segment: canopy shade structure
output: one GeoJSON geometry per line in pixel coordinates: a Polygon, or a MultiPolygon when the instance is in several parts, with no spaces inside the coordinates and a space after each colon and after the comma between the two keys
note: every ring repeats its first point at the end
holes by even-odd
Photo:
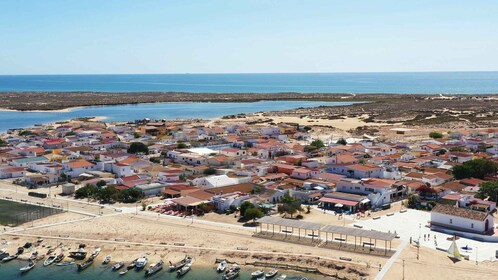
{"type": "Polygon", "coordinates": [[[396,234],[392,233],[388,233],[379,231],[367,230],[354,228],[342,227],[331,225],[326,225],[321,228],[322,232],[341,234],[366,238],[387,241],[391,241],[396,238],[396,234]]]}
{"type": "Polygon", "coordinates": [[[310,230],[319,230],[323,226],[322,225],[315,223],[306,222],[295,220],[281,218],[268,216],[266,216],[257,220],[257,222],[267,224],[277,225],[280,226],[296,228],[310,230]]]}

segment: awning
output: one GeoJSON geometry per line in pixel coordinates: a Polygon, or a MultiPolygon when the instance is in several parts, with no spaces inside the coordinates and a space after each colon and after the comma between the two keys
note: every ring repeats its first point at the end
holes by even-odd
{"type": "Polygon", "coordinates": [[[335,198],[323,197],[318,200],[320,202],[322,202],[336,204],[342,204],[348,206],[356,206],[360,203],[358,202],[341,199],[335,198]]]}

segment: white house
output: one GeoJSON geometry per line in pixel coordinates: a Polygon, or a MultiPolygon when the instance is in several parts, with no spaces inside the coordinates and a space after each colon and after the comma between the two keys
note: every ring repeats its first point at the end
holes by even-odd
{"type": "Polygon", "coordinates": [[[210,199],[217,210],[224,211],[228,210],[231,207],[239,207],[245,200],[249,199],[250,196],[246,194],[236,191],[238,192],[229,193],[220,195],[216,195],[212,197],[210,199]]]}
{"type": "Polygon", "coordinates": [[[459,207],[442,204],[438,204],[431,210],[431,227],[439,227],[457,231],[467,232],[481,234],[488,234],[494,230],[494,219],[492,215],[487,212],[478,211],[459,207]]]}

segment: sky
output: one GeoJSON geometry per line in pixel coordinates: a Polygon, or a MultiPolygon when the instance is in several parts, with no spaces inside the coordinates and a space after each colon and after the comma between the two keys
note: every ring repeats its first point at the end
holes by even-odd
{"type": "Polygon", "coordinates": [[[395,0],[246,0],[167,0],[162,1],[148,0],[71,0],[61,1],[42,0],[1,0],[0,5],[0,75],[25,74],[130,74],[153,73],[242,73],[371,72],[454,71],[498,71],[498,0],[419,0],[415,1],[395,0]]]}

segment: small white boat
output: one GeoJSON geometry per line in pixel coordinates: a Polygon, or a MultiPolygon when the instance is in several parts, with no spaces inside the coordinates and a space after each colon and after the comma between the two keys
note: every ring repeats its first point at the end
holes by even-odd
{"type": "Polygon", "coordinates": [[[264,276],[264,271],[262,270],[258,270],[251,273],[251,275],[252,278],[258,278],[262,276],[264,276]]]}
{"type": "Polygon", "coordinates": [[[265,274],[266,279],[267,278],[271,278],[275,277],[278,273],[278,270],[277,269],[273,269],[271,270],[265,274]]]}
{"type": "Polygon", "coordinates": [[[285,280],[287,277],[287,275],[283,274],[279,276],[275,279],[278,280],[285,280]]]}
{"type": "Polygon", "coordinates": [[[222,260],[224,261],[221,261],[217,267],[217,272],[220,273],[224,272],[226,269],[227,265],[227,261],[226,260],[222,260]]]}
{"type": "Polygon", "coordinates": [[[53,254],[51,254],[44,262],[43,266],[48,266],[55,262],[55,260],[57,257],[57,255],[53,254]]]}
{"type": "Polygon", "coordinates": [[[1,249],[0,250],[0,254],[3,254],[7,252],[7,249],[5,248],[1,249]]]}
{"type": "Polygon", "coordinates": [[[193,261],[194,260],[191,260],[185,264],[181,269],[177,271],[177,276],[180,277],[181,277],[190,271],[192,267],[193,261]]]}
{"type": "Polygon", "coordinates": [[[112,257],[109,255],[105,257],[102,263],[103,264],[108,264],[111,260],[112,257]]]}
{"type": "Polygon", "coordinates": [[[72,261],[69,262],[67,262],[57,263],[56,266],[64,266],[73,265],[76,263],[72,261]]]}
{"type": "Polygon", "coordinates": [[[28,265],[24,266],[25,267],[20,268],[21,273],[25,273],[25,272],[29,271],[34,268],[36,264],[37,263],[32,260],[29,260],[28,265]]]}
{"type": "Polygon", "coordinates": [[[148,258],[145,256],[144,256],[140,258],[136,261],[136,268],[139,269],[143,269],[146,265],[148,261],[148,258]]]}
{"type": "Polygon", "coordinates": [[[112,266],[112,270],[115,271],[121,269],[125,264],[124,262],[121,262],[117,263],[112,266]]]}

